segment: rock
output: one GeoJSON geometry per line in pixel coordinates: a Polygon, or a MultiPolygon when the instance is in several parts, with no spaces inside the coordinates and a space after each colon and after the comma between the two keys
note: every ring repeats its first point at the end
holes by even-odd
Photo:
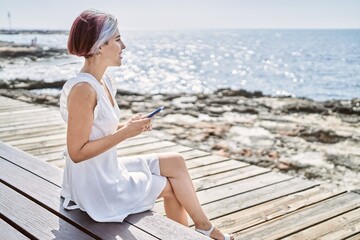
{"type": "Polygon", "coordinates": [[[208,137],[208,135],[206,134],[196,134],[196,135],[191,137],[191,140],[197,142],[201,142],[205,141],[208,137]]]}
{"type": "Polygon", "coordinates": [[[327,156],[327,160],[337,165],[342,165],[354,170],[360,171],[360,155],[348,154],[340,153],[336,153],[338,154],[328,154],[327,156]]]}
{"type": "Polygon", "coordinates": [[[213,114],[218,115],[220,115],[226,112],[224,108],[222,107],[210,107],[206,110],[213,114]]]}
{"type": "Polygon", "coordinates": [[[234,106],[232,111],[234,112],[245,113],[254,114],[258,114],[258,111],[255,109],[251,107],[243,106],[234,106]]]}
{"type": "Polygon", "coordinates": [[[66,49],[62,49],[50,48],[49,49],[40,47],[35,47],[28,45],[9,44],[8,46],[0,46],[0,58],[5,58],[9,59],[23,57],[29,57],[36,61],[37,58],[50,57],[60,55],[67,55],[67,51],[66,49]]]}
{"type": "Polygon", "coordinates": [[[299,101],[285,105],[282,107],[282,111],[288,113],[295,112],[314,113],[319,113],[321,114],[327,112],[327,111],[322,104],[318,103],[315,103],[311,101],[302,100],[304,101],[299,101]]]}
{"type": "Polygon", "coordinates": [[[240,151],[240,154],[245,157],[252,157],[253,155],[253,153],[251,149],[245,149],[247,148],[243,149],[240,151]]]}
{"type": "Polygon", "coordinates": [[[330,130],[321,129],[315,128],[311,128],[307,129],[301,130],[299,136],[310,142],[319,142],[333,144],[333,143],[337,143],[344,140],[346,138],[337,135],[334,131],[330,130]]]}
{"type": "Polygon", "coordinates": [[[210,105],[213,104],[222,105],[220,106],[227,105],[232,105],[236,104],[238,100],[236,99],[238,98],[230,97],[224,97],[222,98],[217,98],[205,99],[205,102],[210,105]]]}
{"type": "Polygon", "coordinates": [[[289,170],[291,168],[290,165],[286,164],[282,162],[281,162],[277,164],[276,167],[277,168],[281,170],[289,170]]]}
{"type": "Polygon", "coordinates": [[[273,146],[275,142],[275,138],[270,132],[263,128],[258,127],[250,128],[235,126],[229,130],[229,135],[232,139],[232,140],[237,142],[242,145],[249,147],[256,148],[269,148],[273,146]]]}
{"type": "Polygon", "coordinates": [[[141,94],[134,92],[127,91],[123,90],[117,90],[117,96],[141,96],[141,94]]]}
{"type": "Polygon", "coordinates": [[[269,151],[267,155],[269,156],[271,160],[279,159],[280,155],[279,152],[275,151],[269,151]]]}
{"type": "Polygon", "coordinates": [[[221,142],[217,143],[211,147],[213,148],[211,149],[217,150],[219,150],[224,149],[222,150],[227,151],[229,150],[229,146],[228,145],[225,141],[221,141],[221,142]]]}
{"type": "Polygon", "coordinates": [[[325,153],[319,152],[303,152],[305,153],[300,153],[289,157],[284,159],[280,158],[279,161],[285,163],[285,164],[289,164],[298,168],[319,167],[325,167],[327,166],[325,153]]]}
{"type": "Polygon", "coordinates": [[[184,109],[190,109],[194,107],[194,103],[197,101],[197,97],[196,96],[192,96],[190,97],[182,97],[176,98],[172,100],[172,104],[175,108],[184,109]]]}
{"type": "Polygon", "coordinates": [[[325,101],[323,105],[329,108],[334,112],[336,112],[344,114],[354,114],[359,116],[360,114],[360,98],[356,98],[354,99],[345,101],[343,100],[339,100],[325,101]]]}
{"type": "Polygon", "coordinates": [[[219,89],[214,92],[216,95],[221,97],[224,96],[243,96],[248,98],[255,97],[262,97],[263,95],[261,92],[257,91],[253,92],[249,92],[245,90],[242,89],[238,90],[232,90],[228,88],[226,89],[219,89]]]}
{"type": "Polygon", "coordinates": [[[62,87],[66,81],[65,80],[52,82],[37,81],[25,79],[16,79],[11,81],[5,82],[1,80],[0,79],[0,84],[1,88],[6,89],[23,89],[30,90],[39,89],[54,88],[61,89],[62,87]]]}
{"type": "Polygon", "coordinates": [[[119,106],[120,109],[129,109],[131,105],[130,106],[130,102],[122,100],[117,100],[117,102],[119,106]]]}
{"type": "MultiPolygon", "coordinates": [[[[197,118],[199,117],[200,113],[195,111],[195,110],[190,109],[192,110],[179,109],[181,110],[176,110],[176,113],[180,114],[187,115],[197,118]]],[[[164,110],[167,111],[167,109],[164,110]]]]}
{"type": "Polygon", "coordinates": [[[190,124],[190,125],[198,123],[200,121],[199,119],[188,115],[178,114],[168,114],[170,115],[166,115],[165,117],[161,119],[161,122],[167,123],[178,124],[190,124]]]}
{"type": "Polygon", "coordinates": [[[223,149],[217,151],[213,151],[214,154],[224,157],[228,158],[229,157],[229,153],[227,152],[223,149]]]}

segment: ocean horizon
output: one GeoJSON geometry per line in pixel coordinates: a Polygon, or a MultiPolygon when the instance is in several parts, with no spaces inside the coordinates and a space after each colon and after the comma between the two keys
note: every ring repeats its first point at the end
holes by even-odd
{"type": "MultiPolygon", "coordinates": [[[[126,47],[123,56],[123,66],[111,69],[121,90],[152,94],[165,93],[210,93],[220,88],[243,89],[249,91],[260,91],[266,95],[281,96],[304,97],[320,101],[338,99],[343,99],[347,100],[360,97],[360,29],[308,29],[304,30],[294,29],[226,29],[216,30],[205,29],[201,30],[147,30],[143,31],[133,30],[121,31],[121,35],[126,47]]],[[[0,80],[9,81],[19,79],[42,80],[48,82],[66,80],[78,72],[84,59],[64,54],[61,56],[32,59],[26,57],[2,60],[0,64],[0,80]]],[[[18,44],[28,44],[36,37],[38,45],[45,49],[51,48],[66,49],[67,32],[57,32],[49,34],[33,30],[25,30],[30,32],[21,32],[17,34],[6,34],[0,30],[0,41],[9,41],[18,44]]]]}

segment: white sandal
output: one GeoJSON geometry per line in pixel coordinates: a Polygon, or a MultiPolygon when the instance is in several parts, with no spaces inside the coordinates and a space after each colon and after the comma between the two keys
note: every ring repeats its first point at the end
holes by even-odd
{"type": "MultiPolygon", "coordinates": [[[[211,228],[209,230],[205,231],[206,230],[194,229],[198,232],[208,237],[210,237],[211,232],[214,230],[215,226],[212,224],[211,228]]],[[[223,234],[224,238],[224,240],[231,240],[231,238],[229,234],[223,234]]]]}

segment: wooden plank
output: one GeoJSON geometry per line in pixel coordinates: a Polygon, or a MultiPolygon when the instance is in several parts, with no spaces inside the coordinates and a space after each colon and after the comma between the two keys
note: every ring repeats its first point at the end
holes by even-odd
{"type": "Polygon", "coordinates": [[[7,220],[8,219],[30,234],[35,238],[40,239],[52,239],[56,238],[63,239],[87,239],[91,238],[90,236],[57,216],[31,201],[17,192],[1,183],[0,184],[0,210],[7,220]]]}
{"type": "Polygon", "coordinates": [[[7,116],[10,114],[18,114],[35,113],[39,113],[47,111],[49,111],[49,109],[43,108],[33,108],[29,109],[17,110],[15,109],[4,112],[1,112],[0,115],[0,117],[7,116]]]}
{"type": "MultiPolygon", "coordinates": [[[[360,238],[360,233],[358,234],[356,234],[350,237],[346,238],[346,240],[359,240],[360,238]]],[[[329,238],[328,238],[328,240],[333,240],[329,238]]]]}
{"type": "Polygon", "coordinates": [[[235,169],[244,167],[249,165],[249,164],[242,162],[234,160],[228,160],[226,161],[212,164],[203,166],[201,167],[190,169],[189,172],[192,178],[192,179],[201,178],[199,177],[209,176],[218,173],[228,171],[235,169]]]}
{"type": "Polygon", "coordinates": [[[29,107],[21,109],[17,109],[5,111],[0,112],[0,117],[1,121],[3,121],[7,119],[16,120],[21,120],[33,118],[35,119],[38,118],[42,118],[51,116],[61,118],[61,115],[58,109],[54,109],[44,108],[33,106],[35,107],[29,107]]]}
{"type": "Polygon", "coordinates": [[[271,172],[271,170],[269,169],[250,165],[245,167],[231,170],[232,171],[223,172],[202,178],[198,178],[193,180],[193,183],[197,191],[203,190],[217,186],[236,181],[241,180],[258,175],[271,172]]]}
{"type": "Polygon", "coordinates": [[[193,149],[193,150],[185,152],[182,153],[183,157],[188,160],[189,159],[200,157],[206,156],[210,156],[211,154],[211,153],[196,149],[193,149]]]}
{"type": "Polygon", "coordinates": [[[5,108],[13,106],[30,106],[33,104],[24,103],[26,102],[14,101],[8,101],[3,98],[2,97],[0,101],[1,101],[0,107],[3,108],[5,108]]]}
{"type": "MultiPolygon", "coordinates": [[[[63,128],[58,128],[60,129],[46,130],[33,133],[26,133],[20,134],[4,137],[0,137],[2,141],[7,142],[9,142],[21,140],[25,138],[30,139],[34,139],[40,138],[46,136],[61,135],[62,133],[65,137],[66,135],[66,130],[63,128]]],[[[53,146],[56,141],[56,139],[54,140],[39,140],[41,141],[36,140],[33,142],[31,142],[16,144],[16,147],[22,149],[26,148],[33,149],[37,147],[41,147],[43,143],[47,146],[52,146],[51,144],[52,142],[53,146]]],[[[63,139],[59,139],[63,142],[65,142],[65,138],[63,139]]]]}
{"type": "Polygon", "coordinates": [[[52,117],[62,119],[60,114],[59,111],[52,110],[44,108],[45,109],[41,109],[43,111],[38,111],[39,109],[37,108],[28,108],[26,113],[22,112],[26,110],[23,110],[15,112],[2,112],[3,115],[0,115],[0,118],[1,122],[8,120],[15,121],[19,121],[19,122],[30,119],[34,119],[34,120],[38,119],[42,119],[52,117]],[[31,110],[33,111],[35,112],[31,112],[31,110]]]}
{"type": "MultiPolygon", "coordinates": [[[[63,155],[63,151],[64,150],[52,153],[37,155],[33,155],[37,158],[43,161],[43,162],[47,162],[51,163],[56,161],[60,161],[64,160],[63,155]]],[[[63,149],[65,149],[66,146],[64,145],[63,149]]]]}
{"type": "Polygon", "coordinates": [[[10,110],[15,110],[13,109],[20,110],[32,108],[36,108],[35,106],[31,106],[30,104],[30,106],[25,104],[10,104],[7,106],[0,106],[0,113],[7,112],[10,110]]]}
{"type": "Polygon", "coordinates": [[[66,160],[62,158],[59,158],[51,161],[49,161],[43,160],[46,162],[49,164],[50,164],[59,168],[64,169],[66,162],[66,160]]]}
{"type": "MultiPolygon", "coordinates": [[[[11,126],[8,126],[0,127],[0,132],[5,132],[17,130],[21,131],[22,130],[31,128],[44,126],[44,123],[42,122],[34,122],[32,121],[27,124],[11,126]]],[[[54,119],[46,122],[46,126],[63,125],[64,125],[64,122],[62,120],[58,119],[54,119]]]]}
{"type": "MultiPolygon", "coordinates": [[[[49,165],[51,164],[46,164],[42,161],[29,154],[19,150],[7,144],[0,141],[0,158],[9,161],[18,166],[20,166],[25,169],[32,172],[32,173],[42,177],[48,181],[53,183],[57,183],[60,188],[62,179],[62,171],[56,167],[49,165]]],[[[0,172],[2,176],[4,172],[0,172]]]]}
{"type": "MultiPolygon", "coordinates": [[[[264,222],[295,211],[302,208],[322,201],[329,198],[345,193],[345,191],[335,190],[321,186],[294,193],[286,193],[288,195],[248,208],[224,216],[216,219],[212,222],[216,225],[220,227],[226,232],[237,232],[264,222]]],[[[297,190],[302,190],[300,184],[297,190]]],[[[255,197],[257,196],[251,195],[249,197],[255,197]]],[[[269,196],[274,198],[277,196],[269,196]]],[[[243,201],[243,199],[239,199],[239,201],[243,201]]],[[[266,199],[262,200],[266,202],[266,199]]]]}
{"type": "Polygon", "coordinates": [[[259,191],[266,191],[265,186],[273,185],[277,183],[282,183],[282,185],[286,185],[295,184],[295,182],[300,182],[295,180],[291,181],[293,177],[286,175],[273,172],[268,173],[259,175],[248,178],[234,182],[229,183],[211,188],[206,189],[198,192],[198,197],[202,204],[204,204],[217,201],[221,199],[227,199],[232,196],[245,193],[245,192],[258,190],[259,191]],[[215,194],[220,192],[222,194],[215,194]]]}
{"type": "Polygon", "coordinates": [[[1,239],[8,240],[22,240],[29,239],[29,238],[25,236],[20,232],[14,228],[9,224],[2,219],[0,217],[0,235],[1,239]]]}
{"type": "Polygon", "coordinates": [[[56,117],[50,116],[39,119],[30,119],[13,122],[6,121],[4,122],[0,122],[0,131],[5,131],[10,128],[12,127],[16,129],[20,127],[23,127],[31,124],[38,123],[44,126],[47,125],[49,125],[49,122],[55,122],[55,120],[58,124],[62,124],[63,122],[62,120],[56,117]]]}
{"type": "Polygon", "coordinates": [[[203,157],[186,159],[186,165],[188,169],[205,166],[211,164],[222,162],[229,160],[229,158],[227,158],[215,155],[211,155],[203,157]]]}
{"type": "Polygon", "coordinates": [[[36,134],[43,134],[44,132],[56,130],[61,130],[65,132],[66,132],[66,128],[65,125],[59,124],[60,125],[55,125],[35,127],[26,129],[18,129],[10,131],[6,131],[0,132],[0,138],[3,139],[13,136],[18,137],[16,136],[27,134],[33,135],[36,134]]]}
{"type": "MultiPolygon", "coordinates": [[[[57,152],[65,149],[66,141],[65,137],[60,139],[48,140],[44,140],[27,143],[16,145],[16,147],[22,150],[28,152],[33,155],[41,154],[43,153],[37,153],[37,150],[41,149],[39,150],[49,149],[49,151],[42,151],[45,153],[51,152],[50,149],[58,149],[55,151],[51,151],[53,152],[57,152]]],[[[63,134],[66,134],[64,131],[63,134]]]]}
{"type": "Polygon", "coordinates": [[[22,144],[37,142],[50,140],[59,139],[65,139],[66,137],[66,133],[60,133],[60,134],[45,136],[35,137],[31,138],[27,138],[18,140],[8,141],[6,142],[10,145],[15,146],[22,144]]]}
{"type": "Polygon", "coordinates": [[[235,234],[236,238],[253,239],[277,239],[282,238],[294,233],[310,227],[320,222],[325,221],[343,213],[360,207],[360,198],[354,193],[350,192],[324,201],[320,204],[316,204],[299,210],[284,216],[250,228],[235,234]]]}
{"type": "Polygon", "coordinates": [[[160,214],[149,211],[142,215],[135,214],[137,215],[129,215],[126,219],[129,223],[133,224],[137,224],[139,226],[143,229],[160,239],[174,239],[195,240],[193,239],[200,240],[208,240],[209,238],[193,230],[182,225],[178,224],[171,220],[167,218],[165,218],[160,214]],[[186,230],[188,231],[184,231],[184,227],[186,230]]]}
{"type": "Polygon", "coordinates": [[[19,101],[9,101],[5,99],[7,98],[1,98],[0,102],[1,101],[0,107],[5,108],[9,106],[13,106],[14,105],[16,106],[33,105],[31,104],[19,101]]]}
{"type": "Polygon", "coordinates": [[[345,213],[326,221],[296,233],[288,237],[284,238],[284,240],[292,240],[315,239],[344,239],[352,236],[356,234],[360,233],[360,208],[345,213]]]}
{"type": "MultiPolygon", "coordinates": [[[[1,177],[3,181],[17,189],[17,191],[22,193],[22,195],[26,196],[33,201],[46,207],[46,209],[54,214],[60,215],[62,219],[65,219],[73,225],[90,235],[105,239],[114,239],[117,235],[122,239],[155,239],[148,237],[148,234],[137,228],[125,222],[121,223],[100,223],[94,224],[95,222],[84,212],[80,210],[67,211],[62,206],[63,202],[63,198],[60,198],[60,186],[61,182],[51,183],[42,178],[35,175],[30,172],[20,168],[9,162],[0,159],[0,168],[7,170],[2,172],[1,177]],[[28,184],[30,182],[33,184],[28,184]]],[[[54,174],[58,173],[59,169],[55,170],[50,173],[54,174]]],[[[48,164],[42,163],[44,165],[48,164]]]]}
{"type": "MultiPolygon", "coordinates": [[[[47,155],[55,153],[62,153],[66,148],[66,144],[64,141],[64,139],[58,139],[59,143],[59,145],[51,146],[47,146],[35,145],[37,146],[33,148],[35,149],[27,150],[25,151],[29,153],[31,153],[30,154],[40,158],[40,156],[45,155],[47,155]]],[[[15,146],[23,150],[25,150],[17,146],[15,146]]],[[[35,141],[33,144],[37,144],[35,141]]]]}

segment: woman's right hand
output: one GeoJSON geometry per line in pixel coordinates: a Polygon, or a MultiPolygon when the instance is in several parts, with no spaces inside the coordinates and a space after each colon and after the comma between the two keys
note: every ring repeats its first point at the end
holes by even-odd
{"type": "Polygon", "coordinates": [[[138,114],[139,115],[136,115],[131,118],[125,124],[123,128],[126,130],[128,139],[129,138],[134,137],[142,133],[142,132],[147,130],[151,124],[151,119],[147,118],[143,118],[142,115],[138,114]]]}

